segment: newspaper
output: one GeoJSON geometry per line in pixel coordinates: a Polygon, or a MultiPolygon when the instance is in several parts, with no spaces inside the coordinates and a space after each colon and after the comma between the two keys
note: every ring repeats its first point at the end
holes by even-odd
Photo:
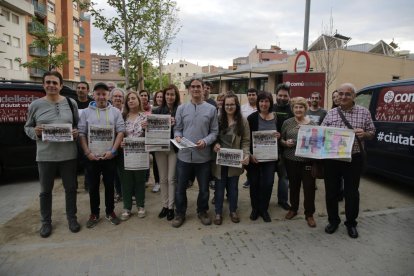
{"type": "Polygon", "coordinates": [[[221,148],[217,155],[216,163],[217,165],[233,167],[241,168],[242,166],[241,162],[243,159],[243,151],[239,149],[221,148]]]}
{"type": "Polygon", "coordinates": [[[353,142],[354,144],[355,135],[354,131],[350,129],[316,126],[307,126],[303,125],[299,129],[295,154],[297,156],[318,159],[337,159],[345,161],[351,161],[353,142]]]}
{"type": "Polygon", "coordinates": [[[152,114],[147,116],[147,127],[145,131],[145,142],[147,151],[169,151],[170,138],[171,134],[171,115],[158,115],[152,114]]]}
{"type": "Polygon", "coordinates": [[[45,124],[41,126],[43,127],[42,135],[42,141],[55,142],[64,142],[73,141],[72,130],[72,125],[70,124],[45,124]]]}
{"type": "Polygon", "coordinates": [[[108,151],[112,148],[114,141],[114,130],[113,126],[88,125],[88,146],[90,150],[96,157],[100,157],[104,155],[108,151]]]}
{"type": "Polygon", "coordinates": [[[195,144],[186,138],[182,136],[181,141],[179,144],[175,139],[172,139],[170,140],[179,150],[192,148],[197,146],[195,144]]]}
{"type": "Polygon", "coordinates": [[[274,161],[278,160],[278,142],[276,136],[275,137],[276,130],[268,130],[264,131],[252,131],[253,147],[253,154],[257,160],[262,162],[269,161],[274,161]]]}
{"type": "Polygon", "coordinates": [[[131,138],[127,137],[123,139],[124,143],[124,148],[123,146],[124,154],[124,164],[125,170],[144,170],[149,169],[149,153],[145,151],[145,137],[131,138]]]}

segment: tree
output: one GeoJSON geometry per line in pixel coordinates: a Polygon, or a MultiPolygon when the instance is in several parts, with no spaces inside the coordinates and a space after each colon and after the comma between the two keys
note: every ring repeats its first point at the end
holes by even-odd
{"type": "Polygon", "coordinates": [[[152,48],[159,67],[158,69],[159,89],[163,87],[162,79],[163,81],[163,62],[165,59],[172,41],[181,28],[181,26],[179,26],[178,9],[175,1],[167,0],[154,0],[153,3],[154,7],[157,7],[154,9],[155,17],[155,22],[153,32],[153,36],[151,40],[151,46],[152,48]]]}
{"type": "Polygon", "coordinates": [[[326,73],[325,82],[325,88],[328,93],[330,93],[331,89],[330,87],[337,77],[344,63],[344,61],[339,54],[338,48],[339,49],[343,47],[343,42],[337,42],[340,40],[332,38],[334,37],[333,28],[333,19],[331,15],[329,27],[325,26],[323,31],[322,38],[324,42],[324,47],[317,51],[312,51],[313,59],[315,62],[315,71],[324,72],[326,73]]]}
{"type": "Polygon", "coordinates": [[[34,17],[32,20],[32,24],[31,26],[32,30],[32,34],[35,38],[33,42],[31,43],[30,48],[36,48],[43,55],[38,57],[33,57],[31,61],[19,65],[25,68],[32,68],[41,69],[47,71],[56,70],[54,69],[62,68],[63,64],[67,61],[67,56],[65,52],[58,52],[59,46],[64,43],[64,37],[57,37],[53,31],[48,30],[46,26],[44,25],[34,17]]]}
{"type": "Polygon", "coordinates": [[[172,39],[175,35],[174,31],[171,35],[165,36],[159,36],[164,38],[162,44],[155,41],[157,35],[154,34],[154,30],[160,29],[167,30],[162,28],[165,20],[176,22],[172,18],[172,13],[176,17],[176,13],[167,12],[172,8],[177,11],[175,1],[169,0],[108,0],[107,3],[115,9],[116,15],[109,18],[104,16],[102,9],[96,9],[96,3],[83,0],[76,0],[81,4],[81,8],[87,9],[95,19],[94,26],[104,31],[104,40],[115,50],[117,55],[122,57],[124,61],[124,66],[125,86],[129,87],[132,80],[138,78],[138,84],[142,80],[143,76],[135,77],[142,65],[154,55],[155,49],[163,49],[161,61],[165,56],[172,39]],[[170,43],[165,43],[165,37],[169,37],[170,43]],[[132,62],[136,64],[129,64],[132,62]]]}

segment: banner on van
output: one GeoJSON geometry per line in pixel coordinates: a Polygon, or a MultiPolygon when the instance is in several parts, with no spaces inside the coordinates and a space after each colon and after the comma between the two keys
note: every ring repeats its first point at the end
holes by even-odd
{"type": "Polygon", "coordinates": [[[1,94],[0,99],[0,123],[19,123],[26,122],[28,108],[31,102],[39,98],[44,96],[44,93],[40,92],[30,91],[31,92],[23,91],[8,91],[1,94]]]}
{"type": "Polygon", "coordinates": [[[375,117],[377,121],[396,122],[414,122],[414,86],[398,86],[396,87],[386,87],[382,89],[379,95],[378,102],[376,110],[375,117]]]}

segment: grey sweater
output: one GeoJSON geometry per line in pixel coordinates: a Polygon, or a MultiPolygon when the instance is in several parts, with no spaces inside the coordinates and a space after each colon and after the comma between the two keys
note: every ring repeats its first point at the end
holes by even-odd
{"type": "Polygon", "coordinates": [[[88,108],[84,109],[81,115],[80,120],[78,126],[79,131],[79,135],[87,137],[89,124],[93,125],[108,126],[114,126],[115,135],[121,132],[125,132],[125,124],[120,111],[108,103],[107,107],[103,108],[97,108],[95,101],[90,103],[88,108]]]}
{"type": "MultiPolygon", "coordinates": [[[[44,162],[49,161],[63,161],[75,159],[77,158],[77,148],[76,141],[66,142],[45,142],[35,135],[34,126],[45,124],[73,124],[72,120],[73,120],[72,112],[66,98],[56,104],[48,101],[44,98],[40,98],[31,103],[28,110],[28,117],[24,128],[26,133],[31,139],[36,140],[37,148],[36,161],[44,162]]],[[[72,105],[73,105],[75,118],[79,118],[77,105],[75,101],[71,99],[72,105]]]]}
{"type": "Polygon", "coordinates": [[[196,105],[190,102],[179,106],[176,112],[175,118],[176,122],[174,128],[174,136],[184,137],[195,143],[202,139],[206,143],[206,147],[203,149],[188,149],[180,150],[177,155],[178,159],[184,162],[191,163],[203,163],[208,162],[211,158],[211,146],[216,140],[218,133],[218,126],[217,111],[215,107],[205,102],[196,105]]]}

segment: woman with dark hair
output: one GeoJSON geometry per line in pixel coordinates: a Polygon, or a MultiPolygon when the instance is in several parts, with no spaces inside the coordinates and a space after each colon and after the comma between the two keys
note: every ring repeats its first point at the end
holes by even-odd
{"type": "Polygon", "coordinates": [[[281,145],[285,148],[283,152],[283,157],[285,161],[287,173],[289,179],[290,195],[290,209],[285,218],[289,220],[296,216],[298,212],[300,196],[300,189],[303,182],[305,218],[309,227],[316,227],[316,223],[313,217],[315,210],[315,178],[312,176],[311,171],[312,161],[307,158],[299,157],[295,156],[295,152],[297,143],[297,139],[300,126],[305,125],[316,125],[306,116],[306,112],[309,108],[306,99],[302,97],[298,97],[291,99],[291,107],[294,117],[287,119],[282,126],[282,132],[281,145]]]}
{"type": "Polygon", "coordinates": [[[153,96],[153,110],[161,106],[162,106],[164,97],[163,94],[164,96],[163,90],[162,90],[155,92],[155,94],[153,96]]]}
{"type": "Polygon", "coordinates": [[[253,147],[252,132],[270,130],[274,131],[275,139],[280,139],[280,134],[277,130],[277,119],[276,114],[272,112],[273,102],[273,96],[268,92],[263,91],[258,94],[257,101],[257,111],[248,116],[247,121],[248,119],[250,130],[250,162],[247,168],[248,174],[248,180],[250,184],[250,194],[252,210],[250,217],[251,220],[256,220],[260,214],[265,222],[271,222],[271,220],[268,209],[273,187],[274,177],[277,161],[258,161],[253,154],[253,147]]]}
{"type": "MultiPolygon", "coordinates": [[[[142,218],[146,216],[145,205],[145,184],[146,170],[124,170],[124,161],[123,154],[119,154],[119,159],[118,168],[120,173],[122,189],[124,211],[121,216],[121,220],[126,220],[131,217],[132,203],[132,196],[135,196],[138,212],[138,217],[142,218]]],[[[145,134],[144,130],[146,126],[146,116],[142,108],[140,98],[137,92],[131,91],[127,93],[123,110],[123,115],[126,128],[125,137],[143,137],[145,134]]],[[[125,143],[121,143],[121,147],[123,147],[125,143]]]]}
{"type": "MultiPolygon", "coordinates": [[[[212,149],[217,153],[219,152],[221,148],[239,149],[243,150],[243,159],[241,162],[242,165],[248,165],[249,161],[250,130],[247,120],[241,116],[240,105],[237,96],[233,94],[228,94],[224,96],[221,112],[219,119],[219,133],[217,141],[212,149]]],[[[215,165],[213,168],[213,174],[217,179],[215,189],[215,209],[216,215],[213,223],[217,225],[222,225],[222,213],[225,187],[227,188],[229,203],[230,217],[232,222],[237,223],[240,221],[237,211],[238,193],[238,186],[239,176],[244,172],[243,168],[215,165]]]]}
{"type": "MultiPolygon", "coordinates": [[[[177,159],[175,149],[174,147],[170,145],[170,151],[163,151],[155,152],[155,159],[157,163],[160,181],[162,204],[162,209],[159,214],[159,218],[167,217],[168,221],[174,219],[174,202],[176,179],[176,165],[177,159]]],[[[171,115],[171,138],[174,138],[174,132],[173,127],[175,123],[175,114],[180,102],[180,96],[178,88],[172,84],[163,90],[163,101],[161,106],[155,110],[153,110],[153,114],[166,114],[171,115]]]]}

